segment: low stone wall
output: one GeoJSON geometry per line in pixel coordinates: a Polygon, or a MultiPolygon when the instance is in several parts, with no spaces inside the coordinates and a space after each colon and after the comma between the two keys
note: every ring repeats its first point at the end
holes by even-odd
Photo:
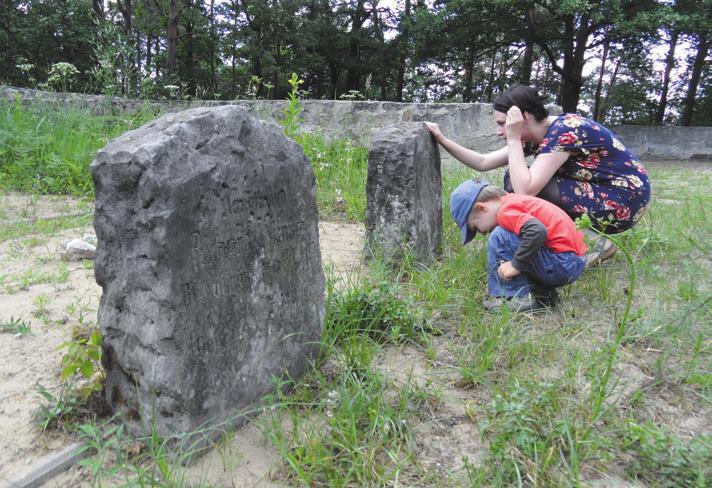
{"type": "MultiPolygon", "coordinates": [[[[398,122],[429,121],[438,123],[446,136],[470,148],[487,151],[502,147],[502,142],[497,137],[491,104],[451,103],[405,103],[370,101],[350,101],[304,100],[302,114],[305,130],[319,132],[329,138],[347,139],[366,145],[370,142],[372,131],[398,122]]],[[[65,105],[88,109],[97,114],[107,113],[112,110],[122,112],[148,107],[162,113],[173,112],[199,106],[241,105],[260,118],[279,118],[287,101],[253,100],[223,101],[149,101],[131,100],[116,97],[112,99],[99,95],[87,95],[49,92],[0,86],[0,100],[19,100],[23,103],[41,103],[45,105],[65,105]]]]}
{"type": "Polygon", "coordinates": [[[622,141],[627,145],[641,158],[680,159],[680,160],[697,159],[712,160],[712,127],[647,126],[622,126],[615,129],[615,131],[622,141]]]}
{"type": "MultiPolygon", "coordinates": [[[[503,142],[497,138],[492,106],[488,104],[466,103],[405,103],[370,101],[303,100],[303,125],[306,130],[318,132],[329,138],[349,139],[363,145],[370,144],[372,132],[389,125],[400,122],[432,121],[438,123],[446,136],[466,147],[480,151],[490,151],[502,147],[503,142]]],[[[146,106],[160,113],[173,112],[200,106],[237,105],[242,106],[257,117],[265,119],[280,117],[287,102],[264,100],[211,101],[146,101],[69,93],[60,93],[0,86],[0,100],[19,100],[24,103],[36,102],[45,105],[68,105],[80,108],[86,108],[98,114],[110,111],[132,111],[146,106]]],[[[643,158],[674,159],[712,159],[712,127],[682,127],[622,126],[614,129],[622,141],[643,158]]],[[[449,165],[452,161],[448,154],[442,151],[443,162],[449,165]]],[[[551,113],[560,113],[560,107],[550,107],[551,113]]]]}

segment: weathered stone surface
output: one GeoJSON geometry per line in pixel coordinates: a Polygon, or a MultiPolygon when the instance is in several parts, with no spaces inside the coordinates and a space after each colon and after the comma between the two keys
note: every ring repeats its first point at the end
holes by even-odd
{"type": "Polygon", "coordinates": [[[272,376],[300,376],[318,347],[323,325],[324,280],[319,249],[315,181],[311,166],[298,145],[284,137],[276,124],[259,121],[236,106],[201,108],[168,115],[115,139],[100,151],[90,167],[96,188],[95,230],[99,238],[94,273],[103,290],[98,319],[103,335],[103,360],[106,370],[105,393],[110,404],[134,430],[155,426],[161,435],[190,432],[201,426],[223,421],[256,402],[273,388],[272,376]]]}
{"type": "Polygon", "coordinates": [[[664,126],[621,126],[614,129],[617,135],[625,145],[632,149],[635,154],[642,158],[661,158],[675,160],[712,160],[712,127],[686,127],[664,126]]]}
{"type": "Polygon", "coordinates": [[[442,230],[441,169],[438,147],[424,123],[403,123],[386,127],[374,133],[369,151],[368,166],[366,224],[366,246],[372,252],[383,252],[387,257],[398,260],[407,249],[418,261],[427,262],[438,252],[441,244],[442,230]]]}

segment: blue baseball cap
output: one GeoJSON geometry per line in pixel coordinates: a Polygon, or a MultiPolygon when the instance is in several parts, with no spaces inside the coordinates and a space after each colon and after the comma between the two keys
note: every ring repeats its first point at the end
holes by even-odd
{"type": "Polygon", "coordinates": [[[465,245],[475,237],[476,231],[468,229],[467,221],[470,211],[483,188],[491,184],[485,180],[474,180],[470,179],[460,184],[453,192],[450,199],[450,208],[452,216],[461,231],[462,237],[462,245],[465,245]]]}

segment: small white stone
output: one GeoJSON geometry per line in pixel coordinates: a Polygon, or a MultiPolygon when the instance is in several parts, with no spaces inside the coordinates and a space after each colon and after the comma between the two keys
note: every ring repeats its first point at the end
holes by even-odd
{"type": "Polygon", "coordinates": [[[94,259],[96,248],[95,246],[81,239],[73,239],[66,244],[63,253],[64,260],[73,261],[79,261],[83,259],[94,259]]]}

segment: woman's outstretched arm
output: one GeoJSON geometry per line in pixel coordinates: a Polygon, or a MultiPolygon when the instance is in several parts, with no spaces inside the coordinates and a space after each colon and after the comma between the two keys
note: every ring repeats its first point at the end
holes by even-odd
{"type": "Polygon", "coordinates": [[[466,148],[445,137],[440,130],[437,124],[429,122],[425,122],[428,128],[436,141],[450,154],[456,159],[467,166],[477,171],[483,172],[500,167],[505,166],[508,160],[508,149],[506,146],[498,150],[483,154],[466,148]]]}

